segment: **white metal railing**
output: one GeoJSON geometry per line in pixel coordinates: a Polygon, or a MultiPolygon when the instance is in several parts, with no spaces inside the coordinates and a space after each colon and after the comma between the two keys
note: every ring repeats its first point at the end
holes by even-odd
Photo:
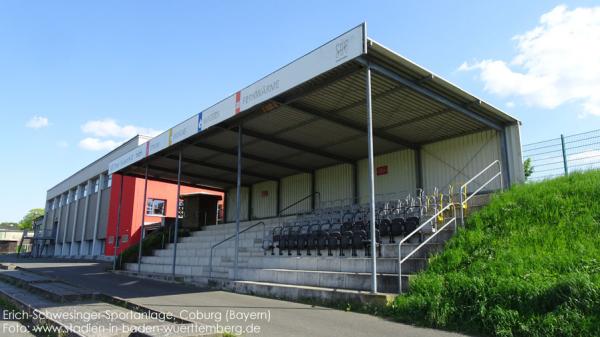
{"type": "Polygon", "coordinates": [[[452,223],[454,223],[454,229],[456,232],[456,205],[452,203],[447,205],[419,226],[409,234],[404,237],[398,244],[398,289],[399,293],[402,293],[402,265],[406,260],[412,256],[426,244],[442,231],[448,226],[452,223]],[[408,254],[402,259],[402,244],[404,243],[416,234],[420,232],[422,228],[429,224],[433,225],[438,216],[451,209],[452,211],[452,217],[445,223],[440,227],[435,229],[432,235],[431,235],[408,254]]]}
{"type": "Polygon", "coordinates": [[[500,181],[500,189],[503,190],[503,185],[502,168],[500,160],[496,160],[490,164],[476,175],[462,185],[460,189],[460,212],[461,226],[465,227],[464,226],[464,210],[469,200],[479,193],[482,189],[488,185],[498,177],[500,181]],[[490,170],[497,165],[498,170],[493,176],[473,192],[467,197],[467,186],[472,182],[483,174],[490,171],[490,170]]]}

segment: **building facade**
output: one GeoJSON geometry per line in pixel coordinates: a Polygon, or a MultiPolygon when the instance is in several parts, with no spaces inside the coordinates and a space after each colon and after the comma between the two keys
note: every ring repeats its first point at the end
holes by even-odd
{"type": "MultiPolygon", "coordinates": [[[[148,141],[149,137],[136,136],[58,184],[47,191],[45,214],[42,229],[39,235],[53,239],[37,242],[41,245],[35,253],[46,256],[104,259],[114,255],[115,235],[119,227],[119,252],[139,242],[143,215],[145,224],[161,222],[163,218],[175,217],[178,208],[176,184],[152,180],[148,180],[146,199],[144,202],[144,179],[137,177],[123,177],[117,174],[109,175],[107,171],[110,162],[139,145],[148,141]],[[119,211],[119,198],[122,203],[119,211]]],[[[182,195],[189,193],[203,193],[222,196],[221,192],[186,186],[181,186],[182,195]]]]}

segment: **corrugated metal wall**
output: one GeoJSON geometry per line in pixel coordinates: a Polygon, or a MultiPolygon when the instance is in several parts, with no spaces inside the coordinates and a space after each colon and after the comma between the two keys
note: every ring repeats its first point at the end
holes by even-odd
{"type": "Polygon", "coordinates": [[[512,183],[523,183],[525,180],[524,174],[522,153],[521,148],[520,129],[519,125],[512,125],[505,128],[507,142],[508,158],[509,163],[508,163],[510,178],[511,176],[512,183]]]}
{"type": "Polygon", "coordinates": [[[252,211],[251,213],[253,218],[260,218],[271,217],[276,216],[277,210],[277,181],[266,181],[253,185],[252,190],[252,211]]]}
{"type": "Polygon", "coordinates": [[[97,239],[106,239],[106,234],[108,222],[108,216],[111,188],[102,191],[101,196],[100,214],[97,232],[97,239]]]}
{"type": "MultiPolygon", "coordinates": [[[[286,177],[281,180],[281,191],[280,202],[281,210],[303,198],[311,194],[311,175],[307,173],[286,177]]],[[[309,211],[312,207],[310,198],[294,206],[282,213],[282,215],[286,215],[309,211]]]]}
{"type": "MultiPolygon", "coordinates": [[[[387,173],[379,175],[375,174],[375,191],[377,200],[397,199],[409,193],[415,193],[416,189],[416,177],[415,158],[414,151],[410,150],[403,150],[377,156],[374,157],[375,169],[387,166],[387,173]]],[[[369,194],[368,176],[369,172],[368,167],[368,159],[364,159],[358,162],[358,180],[359,178],[358,192],[360,203],[364,203],[368,202],[369,194]]]]}
{"type": "MultiPolygon", "coordinates": [[[[231,222],[235,221],[236,217],[236,189],[234,188],[227,191],[226,196],[227,214],[226,215],[227,222],[231,222]]],[[[242,187],[240,192],[241,197],[240,220],[248,220],[248,207],[249,187],[242,187]]]]}
{"type": "MultiPolygon", "coordinates": [[[[423,146],[421,151],[423,174],[423,183],[426,190],[429,191],[437,186],[440,190],[447,191],[448,185],[454,185],[456,190],[461,185],[494,161],[500,159],[500,137],[498,132],[494,131],[485,131],[477,133],[463,136],[430,144],[423,146]]],[[[488,180],[492,176],[485,174],[473,184],[468,187],[470,191],[474,190],[482,183],[488,180]]],[[[499,182],[495,182],[487,189],[495,189],[500,187],[499,182]]]]}
{"type": "Polygon", "coordinates": [[[350,204],[353,197],[354,185],[353,170],[353,166],[349,164],[343,164],[321,169],[320,169],[315,172],[315,191],[320,193],[320,204],[316,207],[330,207],[336,205],[345,205],[350,204]]]}
{"type": "Polygon", "coordinates": [[[87,197],[80,200],[79,201],[77,213],[77,219],[75,225],[75,236],[74,241],[78,241],[77,242],[81,241],[81,239],[83,231],[84,223],[86,219],[84,216],[85,216],[85,208],[87,201],[88,203],[88,199],[87,197]]]}
{"type": "Polygon", "coordinates": [[[90,199],[86,218],[86,224],[84,240],[92,240],[94,232],[93,233],[95,222],[94,224],[96,214],[96,210],[98,198],[98,193],[94,193],[89,196],[90,199]]]}

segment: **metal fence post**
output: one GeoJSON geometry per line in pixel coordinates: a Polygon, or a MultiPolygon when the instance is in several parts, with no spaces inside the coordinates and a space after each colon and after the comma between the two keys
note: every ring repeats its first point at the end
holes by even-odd
{"type": "Polygon", "coordinates": [[[566,151],[564,136],[565,135],[561,134],[561,142],[563,161],[564,171],[564,175],[567,176],[568,176],[568,167],[566,151]]]}

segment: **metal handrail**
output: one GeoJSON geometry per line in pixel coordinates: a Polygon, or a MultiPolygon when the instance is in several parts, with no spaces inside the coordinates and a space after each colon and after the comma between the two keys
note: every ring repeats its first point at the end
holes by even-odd
{"type": "Polygon", "coordinates": [[[402,264],[419,250],[432,239],[451,223],[454,222],[456,231],[456,208],[454,203],[449,204],[436,213],[426,221],[401,240],[398,245],[398,279],[399,293],[402,293],[402,264]],[[402,252],[401,248],[403,243],[405,242],[417,233],[426,225],[433,222],[437,217],[448,209],[452,209],[453,217],[441,227],[436,229],[437,230],[418,246],[403,258],[402,257],[402,252]]]}
{"type": "Polygon", "coordinates": [[[319,204],[320,202],[320,192],[314,192],[306,196],[287,206],[281,210],[279,211],[278,216],[281,216],[282,213],[287,210],[294,206],[295,206],[304,201],[314,196],[314,195],[318,195],[319,197],[319,204]]]}
{"type": "Polygon", "coordinates": [[[466,182],[461,186],[459,194],[460,202],[460,210],[461,226],[465,227],[464,226],[464,207],[467,202],[481,191],[485,187],[498,177],[500,178],[500,188],[503,189],[502,166],[500,160],[495,160],[485,168],[466,182]],[[498,171],[493,177],[488,180],[467,197],[465,198],[467,191],[467,186],[476,179],[484,173],[494,166],[494,165],[498,165],[498,171]]]}
{"type": "MultiPolygon", "coordinates": [[[[209,261],[209,278],[213,277],[212,276],[212,270],[213,252],[214,248],[215,248],[223,243],[236,237],[236,234],[234,234],[230,236],[215,244],[211,246],[209,261]]],[[[263,237],[266,227],[265,221],[261,221],[259,222],[248,227],[247,227],[237,234],[241,234],[261,224],[263,225],[263,237]]]]}

